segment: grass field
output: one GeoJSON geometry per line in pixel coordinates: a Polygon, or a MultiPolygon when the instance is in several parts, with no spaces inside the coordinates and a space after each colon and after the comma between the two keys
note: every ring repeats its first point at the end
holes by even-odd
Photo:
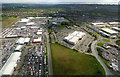
{"type": "Polygon", "coordinates": [[[105,74],[104,70],[97,60],[93,57],[91,56],[89,56],[85,54],[77,52],[71,49],[69,49],[56,43],[52,44],[51,45],[52,59],[53,67],[53,71],[54,75],[102,75],[100,74],[104,75],[105,74]]]}
{"type": "Polygon", "coordinates": [[[98,43],[97,45],[101,47],[103,47],[103,43],[98,43]]]}
{"type": "Polygon", "coordinates": [[[106,42],[110,42],[110,40],[106,39],[101,39],[106,42]]]}
{"type": "Polygon", "coordinates": [[[20,18],[12,17],[4,17],[2,20],[2,26],[0,26],[2,28],[8,28],[13,27],[10,25],[12,25],[19,20],[20,20],[20,18]]]}

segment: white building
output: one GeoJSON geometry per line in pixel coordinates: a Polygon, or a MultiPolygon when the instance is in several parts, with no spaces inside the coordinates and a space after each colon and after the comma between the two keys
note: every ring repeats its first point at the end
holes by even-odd
{"type": "Polygon", "coordinates": [[[18,45],[15,50],[16,51],[21,51],[23,46],[24,45],[18,45]]]}
{"type": "Polygon", "coordinates": [[[110,22],[107,24],[114,25],[119,25],[120,23],[120,22],[110,22]]]}
{"type": "Polygon", "coordinates": [[[30,19],[21,19],[21,20],[17,22],[19,23],[26,23],[30,21],[30,19]]]}
{"type": "Polygon", "coordinates": [[[73,45],[74,45],[81,39],[85,36],[85,33],[84,32],[74,31],[74,32],[70,34],[66,37],[63,39],[65,41],[73,45]]]}
{"type": "Polygon", "coordinates": [[[6,38],[14,38],[19,36],[17,35],[10,35],[6,36],[6,38]]]}
{"type": "Polygon", "coordinates": [[[93,23],[90,24],[94,25],[104,25],[106,23],[100,22],[97,22],[93,23]]]}
{"type": "Polygon", "coordinates": [[[42,32],[37,32],[37,35],[42,35],[42,32]]]}
{"type": "Polygon", "coordinates": [[[31,38],[25,38],[24,43],[29,43],[30,39],[31,38]]]}
{"type": "Polygon", "coordinates": [[[35,26],[31,26],[31,29],[39,29],[41,27],[35,26]]]}
{"type": "Polygon", "coordinates": [[[118,35],[118,32],[110,29],[108,28],[101,28],[101,30],[111,35],[118,35]]]}
{"type": "Polygon", "coordinates": [[[39,39],[35,39],[34,38],[33,43],[41,43],[42,41],[41,37],[37,38],[39,39]]]}
{"type": "Polygon", "coordinates": [[[36,25],[35,22],[29,22],[25,25],[30,26],[35,26],[36,25]]]}
{"type": "Polygon", "coordinates": [[[26,17],[31,20],[36,18],[34,17],[26,17]]]}
{"type": "Polygon", "coordinates": [[[17,42],[15,43],[20,44],[24,44],[24,42],[25,38],[19,38],[17,42]]]}
{"type": "Polygon", "coordinates": [[[112,29],[120,32],[120,28],[116,27],[112,27],[112,29]]]}
{"type": "Polygon", "coordinates": [[[0,75],[12,75],[14,71],[14,69],[17,65],[17,61],[20,59],[21,53],[22,52],[16,52],[12,53],[10,57],[9,57],[7,61],[4,65],[0,71],[0,75]]]}

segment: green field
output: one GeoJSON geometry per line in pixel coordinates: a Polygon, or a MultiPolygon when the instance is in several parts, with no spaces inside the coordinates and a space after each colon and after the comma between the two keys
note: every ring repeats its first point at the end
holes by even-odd
{"type": "Polygon", "coordinates": [[[103,43],[98,43],[97,45],[101,47],[103,47],[103,43]]]}
{"type": "Polygon", "coordinates": [[[117,39],[116,44],[120,46],[120,40],[118,40],[117,39]]]}
{"type": "Polygon", "coordinates": [[[10,25],[12,25],[16,22],[20,20],[20,18],[12,17],[3,17],[2,20],[2,26],[0,26],[2,28],[8,28],[13,27],[10,25]]]}
{"type": "Polygon", "coordinates": [[[53,74],[56,75],[102,75],[100,74],[104,75],[105,74],[104,70],[97,60],[93,57],[91,56],[89,56],[85,54],[77,52],[71,49],[69,49],[56,43],[53,44],[52,42],[51,47],[52,56],[53,70],[53,74]]]}
{"type": "Polygon", "coordinates": [[[110,40],[106,39],[101,39],[106,42],[110,42],[110,40]]]}

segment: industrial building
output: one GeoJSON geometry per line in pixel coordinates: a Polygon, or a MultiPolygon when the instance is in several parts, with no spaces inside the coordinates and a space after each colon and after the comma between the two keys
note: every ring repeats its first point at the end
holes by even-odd
{"type": "Polygon", "coordinates": [[[100,22],[97,22],[93,23],[90,24],[94,25],[104,25],[106,23],[100,22]]]}
{"type": "Polygon", "coordinates": [[[15,43],[20,44],[24,44],[24,40],[26,39],[22,38],[19,38],[17,42],[15,43]]]}
{"type": "Polygon", "coordinates": [[[16,51],[21,51],[23,46],[24,45],[18,45],[15,50],[16,51]]]}
{"type": "Polygon", "coordinates": [[[110,36],[111,35],[102,31],[99,31],[99,33],[105,37],[108,37],[109,39],[110,36]]]}
{"type": "Polygon", "coordinates": [[[118,22],[108,22],[109,25],[120,25],[120,23],[118,22]]]}
{"type": "Polygon", "coordinates": [[[120,28],[116,27],[112,27],[112,29],[120,32],[120,28]]]}
{"type": "Polygon", "coordinates": [[[17,61],[20,59],[21,53],[22,52],[15,52],[11,54],[7,61],[4,65],[0,71],[0,75],[12,75],[14,71],[14,69],[17,65],[17,61]]]}
{"type": "Polygon", "coordinates": [[[41,37],[38,37],[38,39],[34,39],[33,42],[34,43],[41,43],[42,41],[41,37]]]}
{"type": "Polygon", "coordinates": [[[73,45],[74,45],[85,36],[85,33],[84,32],[74,31],[74,32],[70,34],[66,37],[63,39],[65,41],[73,45]]]}
{"type": "Polygon", "coordinates": [[[26,17],[31,20],[36,18],[34,17],[26,17]]]}
{"type": "Polygon", "coordinates": [[[25,25],[28,26],[35,26],[36,25],[35,22],[29,22],[25,25]]]}
{"type": "Polygon", "coordinates": [[[4,38],[11,38],[20,37],[17,35],[9,35],[4,38]]]}
{"type": "Polygon", "coordinates": [[[30,39],[31,38],[19,38],[17,42],[15,43],[20,44],[21,44],[21,45],[25,43],[29,43],[30,39]]]}
{"type": "Polygon", "coordinates": [[[27,23],[31,20],[29,19],[21,19],[21,20],[17,22],[19,23],[27,23]]]}
{"type": "Polygon", "coordinates": [[[42,35],[42,32],[37,32],[37,35],[42,35]]]}
{"type": "Polygon", "coordinates": [[[35,26],[31,26],[31,29],[39,29],[41,27],[35,26]]]}
{"type": "Polygon", "coordinates": [[[30,39],[31,38],[25,38],[24,41],[24,43],[29,43],[30,39]]]}
{"type": "Polygon", "coordinates": [[[101,28],[101,30],[111,35],[118,35],[118,32],[110,29],[108,28],[101,28]]]}

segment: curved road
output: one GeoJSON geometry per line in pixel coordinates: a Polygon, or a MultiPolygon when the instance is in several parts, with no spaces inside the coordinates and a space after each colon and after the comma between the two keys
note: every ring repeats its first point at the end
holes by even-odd
{"type": "Polygon", "coordinates": [[[96,45],[97,41],[98,40],[94,41],[93,42],[91,45],[92,53],[94,57],[95,55],[95,57],[99,62],[101,64],[105,71],[106,75],[112,75],[112,74],[108,68],[102,60],[101,58],[96,51],[96,45]]]}

